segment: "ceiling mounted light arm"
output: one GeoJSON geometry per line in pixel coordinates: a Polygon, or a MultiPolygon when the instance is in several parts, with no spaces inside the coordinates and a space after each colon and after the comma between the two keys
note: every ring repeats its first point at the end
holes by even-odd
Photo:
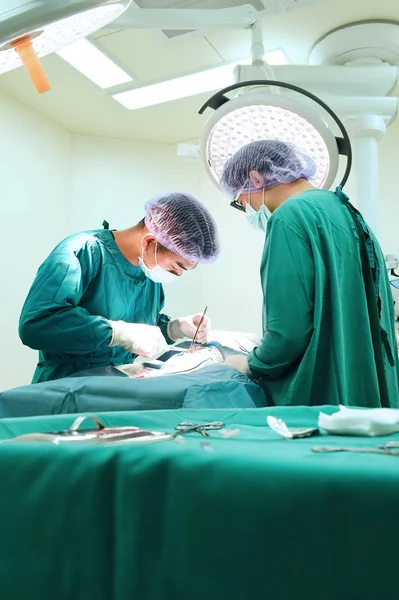
{"type": "Polygon", "coordinates": [[[138,8],[133,5],[122,15],[113,22],[105,26],[104,29],[120,30],[129,29],[161,29],[186,30],[191,29],[198,30],[205,29],[208,31],[212,29],[246,29],[252,27],[258,19],[258,11],[252,6],[248,4],[240,6],[222,9],[149,9],[138,8]]]}
{"type": "Polygon", "coordinates": [[[319,98],[306,90],[295,85],[284,82],[269,80],[254,80],[252,81],[240,82],[227,87],[214,94],[198,111],[201,115],[207,108],[211,108],[215,111],[227,103],[232,101],[225,94],[244,87],[257,87],[262,86],[284,88],[298,93],[312,100],[320,106],[330,115],[337,125],[343,137],[335,137],[338,153],[345,156],[347,160],[346,168],[340,184],[343,187],[347,181],[351,170],[352,162],[352,151],[349,136],[342,122],[332,109],[319,98]]]}
{"type": "Polygon", "coordinates": [[[262,77],[273,80],[275,77],[273,68],[269,65],[265,59],[265,49],[263,41],[263,37],[262,24],[260,20],[257,20],[251,27],[251,45],[250,50],[252,61],[251,69],[256,69],[251,76],[249,73],[244,73],[247,67],[240,65],[238,68],[239,71],[244,69],[244,72],[238,72],[236,81],[241,82],[251,79],[262,77]]]}
{"type": "Polygon", "coordinates": [[[264,56],[265,50],[263,40],[263,35],[261,23],[260,21],[256,21],[251,27],[251,53],[253,64],[264,64],[264,56]]]}

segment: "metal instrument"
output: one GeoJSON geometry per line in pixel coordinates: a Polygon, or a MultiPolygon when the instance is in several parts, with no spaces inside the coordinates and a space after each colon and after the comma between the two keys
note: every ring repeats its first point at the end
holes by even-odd
{"type": "Polygon", "coordinates": [[[196,339],[200,328],[205,318],[208,307],[206,306],[203,312],[200,320],[198,325],[194,336],[190,346],[189,350],[192,350],[194,347],[196,343],[196,339]]]}
{"type": "Polygon", "coordinates": [[[323,446],[313,447],[312,450],[314,452],[343,452],[366,453],[384,454],[386,455],[399,456],[399,452],[392,450],[386,445],[374,448],[359,447],[331,446],[323,446]]]}
{"type": "Polygon", "coordinates": [[[176,432],[175,436],[181,434],[192,432],[197,432],[205,437],[209,437],[208,430],[219,430],[224,426],[224,422],[210,422],[202,424],[198,423],[190,422],[186,422],[184,421],[179,423],[179,425],[175,427],[176,432]]]}

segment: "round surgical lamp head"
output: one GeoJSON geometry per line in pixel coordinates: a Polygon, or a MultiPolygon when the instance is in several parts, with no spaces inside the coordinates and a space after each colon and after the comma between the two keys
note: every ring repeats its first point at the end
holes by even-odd
{"type": "MultiPolygon", "coordinates": [[[[351,144],[345,128],[335,113],[321,100],[307,91],[294,85],[276,81],[261,80],[240,83],[227,87],[210,98],[199,111],[200,115],[209,107],[215,111],[208,120],[204,128],[200,143],[200,155],[207,171],[211,178],[218,186],[225,162],[242,147],[254,141],[268,139],[281,141],[293,144],[313,159],[317,168],[316,173],[309,181],[316,187],[326,189],[331,187],[337,175],[340,154],[345,155],[347,159],[346,169],[340,184],[342,187],[346,182],[350,172],[352,160],[351,144]],[[270,93],[265,87],[283,88],[299,93],[321,106],[335,121],[343,137],[335,137],[323,118],[302,101],[285,95],[270,93]],[[244,87],[253,88],[249,91],[230,99],[225,94],[244,87]]],[[[231,204],[238,207],[236,203],[231,204]]]]}
{"type": "Polygon", "coordinates": [[[10,71],[24,65],[38,92],[41,93],[51,88],[40,64],[39,59],[91,34],[117,18],[130,5],[131,0],[69,0],[0,0],[0,74],[10,71]]]}

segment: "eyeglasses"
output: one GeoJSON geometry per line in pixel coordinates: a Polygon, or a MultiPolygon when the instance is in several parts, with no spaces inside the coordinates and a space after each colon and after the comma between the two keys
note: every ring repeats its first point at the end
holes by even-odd
{"type": "Polygon", "coordinates": [[[236,209],[241,211],[242,212],[246,212],[245,207],[238,202],[238,201],[235,200],[230,203],[230,205],[231,207],[236,208],[236,209]]]}
{"type": "Polygon", "coordinates": [[[238,199],[242,192],[240,190],[240,192],[236,197],[230,204],[230,206],[239,210],[242,212],[246,212],[245,208],[238,200],[238,199]]]}

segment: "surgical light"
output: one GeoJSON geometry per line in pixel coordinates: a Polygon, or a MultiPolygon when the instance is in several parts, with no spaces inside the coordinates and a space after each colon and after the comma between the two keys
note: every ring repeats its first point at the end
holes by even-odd
{"type": "Polygon", "coordinates": [[[222,90],[210,98],[199,111],[200,115],[209,107],[215,111],[209,118],[204,128],[199,149],[201,158],[210,177],[218,186],[225,162],[242,147],[256,140],[271,139],[293,144],[313,158],[317,167],[316,173],[310,181],[317,188],[330,188],[337,176],[340,153],[347,158],[346,169],[340,184],[345,185],[350,172],[352,160],[351,144],[344,126],[336,114],[320,99],[304,89],[287,83],[268,80],[257,80],[237,83],[222,90]],[[289,90],[310,99],[333,118],[343,137],[335,137],[325,120],[317,112],[302,101],[281,93],[282,90],[289,90]],[[241,88],[252,88],[248,91],[231,99],[225,95],[241,88]],[[279,88],[277,93],[271,93],[269,88],[279,88]]]}
{"type": "Polygon", "coordinates": [[[40,64],[39,59],[83,38],[96,31],[120,16],[130,4],[132,0],[75,0],[71,2],[67,0],[2,0],[0,12],[0,74],[10,71],[24,65],[38,92],[41,93],[50,89],[50,85],[40,64]]]}

